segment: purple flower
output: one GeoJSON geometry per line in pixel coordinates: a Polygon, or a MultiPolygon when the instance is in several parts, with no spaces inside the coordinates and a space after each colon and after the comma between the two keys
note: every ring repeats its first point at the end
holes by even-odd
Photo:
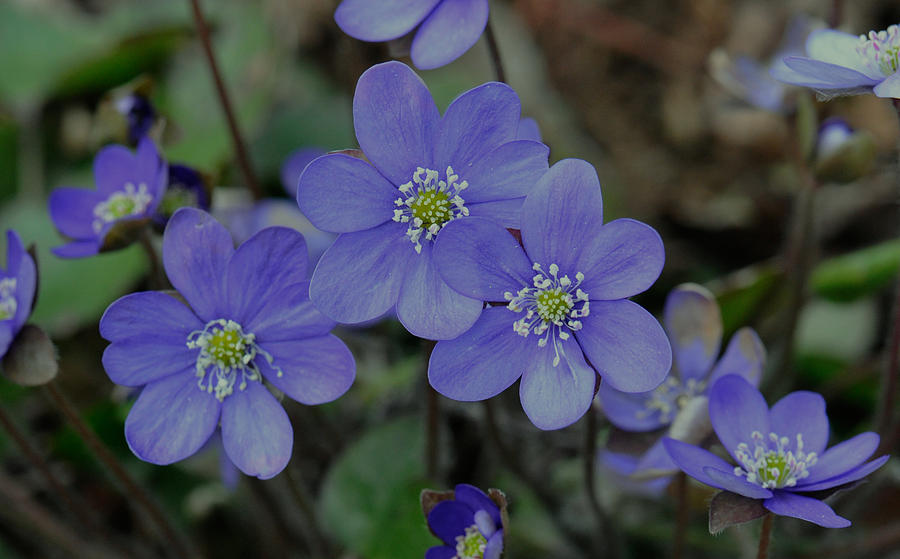
{"type": "MultiPolygon", "coordinates": [[[[729,374],[740,375],[756,386],[759,382],[764,364],[765,350],[756,333],[750,328],[742,328],[735,333],[722,357],[718,359],[722,338],[722,322],[720,310],[713,295],[697,284],[684,284],[674,289],[668,296],[664,310],[664,323],[673,352],[674,362],[670,374],[661,385],[648,392],[628,393],[617,390],[606,382],[602,383],[598,392],[599,399],[607,416],[614,425],[628,431],[650,431],[672,426],[668,436],[700,443],[711,431],[707,418],[707,390],[717,379],[729,374]]],[[[663,447],[661,438],[640,459],[636,470],[678,470],[663,447]]]]}
{"type": "Polygon", "coordinates": [[[806,42],[807,57],[791,56],[784,58],[784,65],[772,67],[772,76],[786,83],[812,88],[825,98],[872,92],[878,97],[889,98],[900,98],[900,78],[898,57],[900,53],[900,25],[891,25],[888,29],[859,36],[829,29],[812,32],[806,42]]]}
{"type": "Polygon", "coordinates": [[[285,191],[292,199],[296,199],[299,179],[307,165],[315,159],[326,154],[325,150],[313,147],[314,148],[301,148],[294,151],[287,157],[282,166],[281,171],[281,179],[282,185],[285,191]]]}
{"type": "Polygon", "coordinates": [[[522,206],[522,247],[504,227],[484,218],[471,218],[448,223],[435,245],[436,268],[449,286],[467,296],[491,302],[471,330],[454,339],[437,343],[430,360],[428,374],[431,385],[440,393],[455,400],[474,401],[490,398],[508,388],[521,376],[520,399],[529,419],[540,429],[560,429],[578,420],[593,402],[598,371],[605,381],[622,391],[648,391],[661,383],[671,366],[671,350],[662,328],[650,313],[626,298],[648,289],[658,277],[664,264],[664,249],[659,235],[650,226],[625,218],[603,224],[601,190],[595,170],[585,161],[570,159],[555,164],[537,184],[522,206]]]}
{"type": "Polygon", "coordinates": [[[7,247],[6,270],[0,269],[0,357],[4,356],[12,343],[30,315],[36,288],[36,266],[30,254],[26,252],[20,238],[14,230],[7,230],[7,247]]]}
{"type": "Polygon", "coordinates": [[[738,465],[733,466],[721,458],[701,448],[673,439],[664,439],[665,448],[680,468],[688,475],[708,485],[753,499],[761,499],[765,508],[778,515],[800,518],[824,527],[837,528],[850,526],[850,521],[835,514],[829,506],[815,497],[802,494],[829,489],[861,479],[879,468],[889,459],[887,455],[866,463],[879,445],[879,436],[871,432],[863,433],[826,450],[829,428],[824,399],[817,393],[802,391],[790,393],[769,409],[761,393],[741,376],[727,375],[718,380],[711,389],[709,407],[711,421],[719,440],[738,465]]]}
{"type": "Polygon", "coordinates": [[[79,258],[97,254],[103,248],[107,235],[113,226],[121,222],[148,219],[154,214],[165,190],[168,176],[166,163],[161,159],[152,140],[144,136],[139,143],[136,154],[122,146],[116,145],[103,148],[94,158],[94,174],[97,190],[66,187],[54,189],[49,200],[50,216],[60,233],[72,239],[69,244],[52,249],[55,255],[65,258],[79,258]]]}
{"type": "Polygon", "coordinates": [[[335,12],[335,20],[340,28],[349,35],[363,41],[380,42],[399,38],[416,30],[412,43],[410,56],[418,69],[431,69],[446,65],[459,57],[475,44],[487,24],[489,11],[488,0],[343,0],[335,12]]]}
{"type": "Polygon", "coordinates": [[[191,167],[180,164],[171,164],[168,168],[168,176],[167,187],[153,217],[154,225],[162,230],[172,215],[179,209],[183,207],[193,207],[208,211],[210,207],[210,198],[205,181],[200,173],[191,167]]]}
{"type": "Polygon", "coordinates": [[[445,545],[431,547],[425,554],[425,559],[499,559],[503,549],[503,529],[500,509],[482,490],[467,484],[458,484],[455,488],[454,499],[439,502],[427,516],[428,526],[432,533],[443,541],[445,545]]]}
{"type": "Polygon", "coordinates": [[[153,126],[156,120],[157,114],[153,106],[145,96],[136,93],[132,93],[116,100],[114,103],[116,110],[126,118],[128,125],[128,142],[136,145],[150,130],[153,126]]]}
{"type": "Polygon", "coordinates": [[[503,83],[487,83],[460,95],[441,117],[427,87],[410,68],[396,61],[373,66],[360,77],[354,99],[354,120],[357,138],[368,161],[340,153],[327,154],[309,164],[300,179],[297,200],[302,211],[317,228],[341,234],[322,257],[313,275],[309,296],[323,313],[342,323],[358,323],[381,316],[395,305],[400,322],[415,336],[433,339],[451,339],[468,329],[481,314],[482,301],[455,292],[435,273],[432,244],[446,224],[469,215],[490,218],[505,227],[518,227],[522,200],[547,168],[548,148],[539,142],[516,139],[521,109],[516,93],[503,83]]]}
{"type": "Polygon", "coordinates": [[[219,425],[228,458],[244,473],[265,479],[280,473],[290,458],[294,435],[286,413],[266,384],[307,406],[332,401],[344,393],[355,379],[354,359],[342,341],[328,333],[335,324],[320,314],[309,301],[306,277],[306,248],[303,236],[291,229],[278,227],[266,228],[235,249],[227,230],[205,212],[190,208],[179,209],[168,223],[163,240],[163,261],[169,280],[187,304],[163,292],[141,292],[122,297],[109,307],[100,322],[100,334],[111,343],[103,354],[103,364],[110,379],[119,385],[144,387],[125,423],[125,435],[131,449],[140,459],[157,464],[170,464],[192,455],[207,441],[219,425]]]}

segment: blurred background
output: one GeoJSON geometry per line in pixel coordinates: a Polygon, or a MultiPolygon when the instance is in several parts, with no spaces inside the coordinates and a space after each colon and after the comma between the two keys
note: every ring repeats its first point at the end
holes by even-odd
{"type": "MultiPolygon", "coordinates": [[[[291,488],[307,487],[333,558],[417,558],[438,541],[429,534],[417,500],[422,487],[446,489],[460,482],[504,489],[510,501],[509,558],[605,557],[583,488],[583,423],[549,434],[530,425],[512,388],[493,402],[499,435],[529,476],[512,470],[486,432],[484,406],[440,399],[439,469],[435,479],[426,479],[424,463],[426,387],[424,345],[390,319],[365,329],[338,329],[358,360],[357,382],[335,403],[312,408],[285,400],[296,437],[290,472],[264,482],[234,475],[214,445],[185,462],[163,468],[140,462],[128,451],[122,432],[131,394],[108,381],[99,361],[105,345],[96,328],[103,310],[120,295],[149,288],[149,266],[139,245],[79,261],[57,259],[48,250],[63,243],[47,216],[46,196],[57,186],[93,187],[92,157],[103,144],[128,142],[117,100],[137,91],[155,107],[154,133],[168,161],[196,167],[214,187],[213,206],[220,215],[251,205],[186,0],[3,0],[0,4],[0,228],[13,228],[37,247],[41,294],[31,321],[46,329],[58,347],[62,368],[58,382],[90,424],[136,478],[151,491],[177,526],[209,557],[316,557],[315,532],[301,512],[291,488]]],[[[492,0],[491,15],[510,84],[522,98],[523,115],[536,118],[554,161],[573,156],[595,164],[603,186],[606,219],[630,216],[655,226],[664,239],[668,261],[659,282],[636,300],[658,315],[669,289],[688,280],[711,288],[721,304],[727,337],[743,324],[757,328],[771,357],[762,387],[770,402],[791,390],[812,389],[826,396],[834,441],[874,428],[895,277],[900,266],[898,231],[898,124],[891,102],[868,94],[820,103],[809,92],[789,90],[764,109],[753,102],[754,81],[741,72],[741,55],[767,65],[799,13],[813,29],[836,19],[844,31],[862,33],[900,22],[900,4],[891,0],[492,0]],[[818,123],[837,116],[865,137],[858,152],[829,171],[826,148],[815,148],[818,123]]],[[[364,43],[342,34],[332,19],[337,0],[205,1],[215,52],[265,194],[291,206],[281,181],[282,164],[298,148],[355,149],[350,102],[358,75],[403,47],[364,43]]],[[[65,557],[87,541],[112,551],[107,556],[160,557],[172,551],[39,390],[20,388],[0,378],[0,402],[58,476],[87,506],[100,530],[84,530],[4,432],[0,438],[0,558],[65,557]]],[[[830,501],[855,526],[831,532],[791,518],[776,521],[772,557],[900,557],[900,466],[893,460],[861,486],[830,501]]],[[[601,500],[625,544],[626,557],[666,557],[675,525],[672,491],[632,487],[598,464],[596,474],[601,500]]],[[[708,489],[692,484],[688,557],[753,557],[759,523],[744,524],[713,538],[707,531],[708,489]]],[[[420,72],[442,109],[459,93],[494,78],[484,38],[461,59],[439,70],[420,72]]],[[[301,218],[286,210],[262,220],[307,227],[301,218]]],[[[603,424],[597,444],[617,435],[603,424]]]]}

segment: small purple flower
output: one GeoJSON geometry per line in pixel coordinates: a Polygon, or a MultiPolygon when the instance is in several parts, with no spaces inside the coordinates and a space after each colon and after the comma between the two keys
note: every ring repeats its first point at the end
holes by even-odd
{"type": "Polygon", "coordinates": [[[150,130],[153,126],[156,120],[157,114],[153,106],[147,98],[142,95],[136,93],[132,93],[115,100],[114,105],[116,110],[126,118],[128,125],[128,140],[130,144],[136,145],[150,130]]]}
{"type": "Polygon", "coordinates": [[[871,31],[866,35],[858,36],[830,29],[821,30],[811,33],[806,42],[806,56],[789,56],[784,59],[784,65],[772,67],[772,77],[787,83],[812,88],[823,97],[830,98],[843,95],[852,95],[871,92],[882,98],[900,98],[900,61],[900,26],[892,25],[883,31],[871,31]]]}
{"type": "Polygon", "coordinates": [[[180,164],[170,164],[168,168],[168,176],[167,187],[153,217],[154,225],[162,230],[175,211],[183,207],[192,207],[208,211],[210,207],[210,198],[204,178],[198,171],[188,166],[180,164]]]}
{"type": "Polygon", "coordinates": [[[518,227],[522,200],[547,169],[548,148],[539,142],[517,139],[521,107],[516,93],[503,83],[487,83],[460,95],[441,117],[427,87],[409,67],[397,61],[372,66],[359,79],[354,99],[354,120],[357,139],[368,161],[341,153],[331,153],[310,162],[300,179],[297,200],[302,211],[317,228],[341,234],[322,257],[314,272],[309,296],[323,313],[342,323],[359,323],[381,316],[395,305],[398,318],[413,335],[433,339],[451,339],[468,329],[482,312],[482,302],[451,290],[434,269],[432,244],[446,224],[471,215],[489,218],[506,227],[518,227]]]}
{"type": "Polygon", "coordinates": [[[357,39],[372,42],[388,41],[402,37],[416,30],[412,43],[410,55],[415,66],[420,69],[432,69],[448,64],[462,55],[477,42],[487,23],[489,10],[488,0],[343,0],[335,12],[335,21],[344,32],[357,39]]]}
{"type": "MultiPolygon", "coordinates": [[[[673,352],[674,361],[672,370],[664,382],[653,390],[640,393],[628,393],[617,390],[605,381],[601,384],[598,395],[604,411],[612,423],[621,429],[640,432],[655,430],[670,426],[669,436],[681,439],[686,435],[697,443],[711,433],[709,425],[705,420],[708,389],[717,379],[729,374],[741,375],[755,386],[759,383],[765,359],[765,350],[755,331],[750,328],[742,328],[735,333],[722,357],[718,359],[722,338],[722,322],[720,310],[713,295],[700,285],[684,284],[674,289],[668,296],[664,310],[664,323],[673,352]],[[705,425],[705,429],[697,429],[698,424],[705,425]]],[[[636,470],[678,470],[663,448],[661,438],[641,458],[636,470]]]]}
{"type": "Polygon", "coordinates": [[[815,392],[799,391],[788,394],[769,409],[761,393],[741,376],[727,375],[718,380],[710,391],[709,411],[713,427],[722,444],[738,465],[733,466],[721,458],[701,448],[673,439],[664,439],[664,444],[671,457],[686,474],[710,486],[762,501],[765,508],[778,515],[799,518],[828,528],[841,528],[851,525],[848,520],[835,514],[829,506],[815,497],[803,494],[830,489],[861,479],[881,467],[890,458],[886,455],[866,463],[879,445],[879,436],[872,432],[863,433],[826,450],[829,428],[824,399],[815,392]]]}
{"type": "Polygon", "coordinates": [[[458,484],[455,488],[454,499],[439,502],[427,516],[428,526],[432,533],[443,541],[445,545],[432,547],[425,553],[425,559],[499,559],[503,549],[503,529],[500,508],[482,490],[467,484],[458,484]]]}
{"type": "Polygon", "coordinates": [[[100,321],[100,334],[112,344],[104,351],[103,364],[110,379],[117,384],[144,388],[126,419],[125,434],[130,448],[140,459],[156,464],[170,464],[196,453],[220,425],[224,447],[229,459],[244,473],[266,479],[278,474],[290,459],[293,440],[292,428],[285,411],[265,385],[269,385],[307,406],[332,401],[347,391],[355,376],[354,358],[342,341],[329,333],[335,324],[320,314],[308,299],[306,246],[302,235],[291,229],[279,227],[266,228],[235,249],[228,231],[207,213],[189,207],[178,210],[168,223],[163,240],[163,261],[169,280],[187,304],[163,292],[141,292],[122,297],[110,306],[100,321]]]}
{"type": "Polygon", "coordinates": [[[0,358],[5,355],[19,332],[22,328],[30,315],[36,288],[36,266],[30,254],[26,251],[20,238],[14,230],[7,230],[7,247],[6,270],[0,269],[0,358]]]}
{"type": "Polygon", "coordinates": [[[558,429],[577,421],[592,404],[599,372],[606,382],[622,391],[643,392],[660,385],[671,365],[671,349],[661,326],[651,314],[626,298],[648,289],[660,274],[664,261],[663,243],[655,230],[639,221],[620,219],[603,224],[601,190],[595,170],[585,161],[571,159],[558,162],[542,177],[522,206],[521,233],[524,249],[503,226],[483,218],[470,218],[449,223],[435,245],[436,268],[448,285],[463,294],[492,304],[469,331],[454,339],[437,343],[430,360],[428,374],[431,385],[440,393],[454,400],[477,401],[496,396],[521,377],[520,398],[528,418],[540,429],[558,429]]]}
{"type": "Polygon", "coordinates": [[[816,158],[821,159],[829,157],[841,149],[853,135],[854,131],[845,120],[839,117],[832,117],[825,120],[819,128],[816,147],[816,158]]]}
{"type": "Polygon", "coordinates": [[[317,158],[326,154],[326,151],[319,148],[311,147],[313,148],[301,148],[294,151],[286,158],[281,168],[281,179],[282,185],[285,191],[292,199],[296,199],[299,179],[307,165],[317,158]]]}
{"type": "Polygon", "coordinates": [[[53,190],[49,200],[49,212],[52,220],[60,233],[72,239],[69,244],[52,249],[55,255],[64,258],[79,258],[97,254],[104,246],[107,234],[119,222],[148,219],[154,214],[165,191],[168,176],[166,163],[161,159],[152,140],[144,136],[140,141],[136,154],[121,145],[108,146],[99,151],[94,160],[94,174],[97,190],[63,187],[53,190]]]}

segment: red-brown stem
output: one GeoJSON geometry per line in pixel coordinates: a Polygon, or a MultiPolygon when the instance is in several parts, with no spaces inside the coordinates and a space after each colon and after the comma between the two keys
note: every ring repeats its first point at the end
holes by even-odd
{"type": "Polygon", "coordinates": [[[761,530],[758,550],[757,555],[757,559],[767,559],[771,536],[773,521],[773,514],[769,513],[764,516],[761,530]]]}
{"type": "Polygon", "coordinates": [[[485,30],[485,36],[489,50],[497,81],[500,82],[506,83],[506,75],[499,49],[493,29],[492,24],[489,17],[485,30]]]}
{"type": "Polygon", "coordinates": [[[242,136],[226,89],[213,52],[208,29],[198,0],[190,0],[195,24],[207,62],[210,68],[219,100],[225,115],[232,140],[238,164],[244,176],[248,188],[257,200],[262,198],[263,194],[252,167],[245,143],[242,136]]]}

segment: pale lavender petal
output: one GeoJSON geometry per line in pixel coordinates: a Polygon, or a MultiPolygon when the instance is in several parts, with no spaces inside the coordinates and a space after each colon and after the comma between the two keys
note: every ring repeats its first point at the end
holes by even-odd
{"type": "Polygon", "coordinates": [[[50,195],[48,205],[51,219],[61,234],[74,239],[89,239],[96,238],[98,234],[93,230],[94,208],[107,197],[95,190],[67,187],[62,187],[54,190],[50,195]]]}
{"type": "Polygon", "coordinates": [[[455,488],[454,497],[456,500],[469,505],[475,511],[482,510],[488,513],[496,526],[501,525],[501,518],[498,506],[481,490],[469,484],[457,484],[455,488]]]}
{"type": "Polygon", "coordinates": [[[718,484],[721,489],[750,498],[757,499],[763,499],[771,497],[773,494],[770,490],[765,489],[760,486],[749,482],[744,478],[735,474],[732,467],[726,471],[720,470],[713,467],[704,467],[703,471],[707,476],[718,484]]]}
{"type": "Polygon", "coordinates": [[[232,239],[227,230],[208,213],[192,208],[180,208],[170,219],[165,230],[163,240],[163,261],[168,278],[177,291],[186,299],[199,318],[205,321],[221,318],[225,300],[225,279],[228,262],[234,251],[232,239]]]}
{"type": "Polygon", "coordinates": [[[497,530],[495,522],[489,513],[482,509],[475,509],[476,511],[474,517],[476,526],[480,533],[487,538],[490,538],[497,530]]]}
{"type": "MultiPolygon", "coordinates": [[[[617,219],[593,230],[592,236],[585,240],[575,261],[572,271],[584,273],[585,278],[581,287],[589,296],[591,301],[623,299],[645,291],[654,283],[661,273],[665,260],[665,255],[662,241],[658,233],[648,225],[631,219],[617,219]]],[[[580,219],[577,215],[572,219],[580,219]]]]}
{"type": "Polygon", "coordinates": [[[423,81],[407,66],[399,62],[393,61],[373,66],[363,73],[357,84],[353,104],[354,126],[361,149],[372,163],[389,181],[398,186],[410,181],[418,167],[429,167],[432,162],[433,139],[440,119],[440,115],[432,97],[423,81]]]}
{"type": "Polygon", "coordinates": [[[263,479],[269,479],[282,471],[290,460],[293,443],[293,431],[287,415],[282,406],[260,382],[248,381],[246,388],[242,390],[235,386],[234,392],[225,398],[222,407],[221,422],[223,445],[230,460],[245,474],[263,479]]]}
{"type": "Polygon", "coordinates": [[[524,197],[520,198],[473,204],[467,204],[467,208],[470,216],[488,219],[506,228],[515,229],[519,229],[521,225],[521,208],[524,201],[524,197]]]}
{"type": "MultiPolygon", "coordinates": [[[[589,408],[593,400],[597,378],[597,374],[585,361],[580,347],[570,339],[566,341],[558,341],[556,348],[552,347],[553,341],[533,354],[524,371],[520,385],[520,399],[525,413],[536,427],[545,430],[561,429],[579,420],[589,408]]],[[[530,340],[535,346],[537,340],[530,340]]]]}
{"type": "Polygon", "coordinates": [[[583,327],[575,332],[575,336],[589,361],[611,387],[627,392],[645,392],[658,386],[665,378],[671,367],[671,350],[663,329],[652,315],[640,306],[628,300],[613,301],[590,301],[590,315],[581,319],[583,327]]]}
{"type": "Polygon", "coordinates": [[[272,356],[272,365],[262,356],[257,356],[256,361],[265,378],[277,388],[298,402],[309,405],[321,404],[335,400],[347,391],[355,379],[355,362],[349,349],[337,336],[328,335],[304,339],[262,343],[262,348],[272,356]]]}
{"type": "Polygon", "coordinates": [[[765,348],[754,330],[748,327],[742,327],[731,338],[724,354],[714,368],[709,379],[709,387],[724,375],[739,375],[757,387],[761,378],[766,356],[765,348]]]}
{"type": "Polygon", "coordinates": [[[701,380],[710,372],[720,349],[723,328],[720,310],[714,296],[705,288],[696,284],[683,284],[672,290],[666,300],[664,312],[664,323],[671,345],[678,374],[682,380],[691,379],[701,380]]]}
{"type": "Polygon", "coordinates": [[[881,79],[881,75],[872,73],[866,66],[862,56],[856,51],[860,43],[859,36],[831,29],[820,29],[809,34],[806,41],[806,53],[810,58],[839,66],[849,68],[875,79],[881,79]]]}
{"type": "Polygon", "coordinates": [[[814,483],[809,483],[792,488],[793,491],[815,491],[828,489],[849,483],[864,478],[884,465],[891,457],[886,455],[861,465],[838,476],[814,483]]]}
{"type": "Polygon", "coordinates": [[[781,516],[787,516],[802,519],[827,528],[843,528],[851,525],[850,521],[835,514],[829,506],[820,500],[795,494],[785,491],[776,491],[772,497],[765,500],[763,504],[767,510],[781,516]]]}
{"type": "MultiPolygon", "coordinates": [[[[856,70],[842,66],[808,58],[790,56],[785,58],[784,62],[788,68],[804,76],[808,76],[809,86],[825,89],[834,89],[858,87],[870,87],[879,83],[880,79],[874,79],[856,70]]],[[[808,85],[803,82],[796,85],[808,85]]]]}
{"type": "Polygon", "coordinates": [[[486,25],[488,18],[488,0],[445,0],[438,5],[422,24],[416,33],[411,48],[411,58],[416,67],[422,69],[431,69],[446,65],[463,54],[476,43],[486,25]]]}
{"type": "Polygon", "coordinates": [[[342,30],[350,36],[360,40],[374,42],[386,41],[400,37],[412,31],[432,10],[442,0],[343,0],[334,13],[335,21],[342,30]]]}
{"type": "Polygon", "coordinates": [[[266,303],[261,306],[255,319],[244,325],[246,331],[254,333],[258,341],[264,342],[293,340],[324,335],[331,331],[337,323],[321,313],[309,299],[309,281],[303,281],[285,285],[268,297],[266,303]]]}
{"type": "Polygon", "coordinates": [[[667,424],[662,422],[658,411],[650,409],[647,405],[653,392],[628,393],[617,390],[610,385],[609,381],[604,378],[601,383],[598,394],[604,413],[613,424],[624,430],[641,432],[655,430],[667,424]]]}
{"type": "Polygon", "coordinates": [[[322,256],[313,275],[310,286],[310,298],[325,315],[341,323],[357,323],[379,317],[396,304],[404,277],[416,254],[412,244],[404,234],[406,227],[392,221],[376,228],[359,232],[341,234],[334,243],[322,256]]]}
{"type": "Polygon", "coordinates": [[[513,384],[522,374],[539,349],[535,338],[525,338],[513,332],[513,323],[520,315],[512,312],[503,307],[492,307],[484,310],[472,328],[457,338],[436,343],[429,362],[428,377],[432,387],[447,398],[463,401],[479,401],[495,396],[513,384]]]}
{"type": "Polygon", "coordinates": [[[8,350],[14,338],[14,331],[12,321],[6,320],[8,321],[0,321],[0,357],[4,356],[8,350]]]}
{"type": "Polygon", "coordinates": [[[470,328],[480,316],[484,304],[481,300],[465,296],[450,288],[438,274],[433,261],[433,248],[429,242],[422,246],[422,252],[414,258],[403,280],[396,307],[398,319],[410,333],[418,337],[435,340],[443,340],[455,338],[470,328]]]}
{"type": "MultiPolygon", "coordinates": [[[[439,124],[434,149],[434,161],[438,171],[443,172],[448,166],[452,166],[462,179],[469,181],[469,189],[464,194],[464,199],[481,189],[492,187],[489,183],[476,183],[466,171],[469,165],[485,154],[507,142],[514,140],[520,115],[520,103],[515,91],[506,84],[491,82],[482,85],[463,93],[450,104],[439,124]]],[[[454,3],[444,2],[442,6],[454,3]]]]}
{"type": "Polygon", "coordinates": [[[718,380],[710,389],[709,404],[710,417],[714,430],[727,451],[734,457],[739,444],[743,443],[752,444],[752,432],[758,432],[767,438],[770,430],[767,404],[760,392],[742,377],[735,375],[727,375],[718,380]]]}
{"type": "Polygon", "coordinates": [[[635,472],[648,471],[670,471],[677,472],[679,469],[678,465],[673,461],[663,443],[664,438],[661,437],[641,456],[635,467],[635,472]]]}
{"type": "Polygon", "coordinates": [[[538,182],[523,204],[521,232],[525,249],[531,259],[541,264],[546,269],[552,262],[559,266],[561,275],[566,274],[573,279],[577,271],[576,263],[602,227],[602,200],[599,180],[593,166],[584,160],[566,159],[554,164],[538,182]]]}
{"type": "Polygon", "coordinates": [[[143,136],[139,141],[136,152],[135,165],[131,172],[133,177],[131,181],[137,188],[141,183],[146,184],[148,192],[153,199],[143,215],[151,215],[159,204],[162,195],[168,183],[168,166],[161,158],[154,142],[149,136],[143,136]]]}
{"type": "Polygon", "coordinates": [[[899,71],[886,78],[880,83],[873,88],[873,92],[877,97],[886,98],[900,99],[900,71],[899,71]]]}
{"type": "Polygon", "coordinates": [[[503,549],[503,530],[499,530],[492,534],[488,540],[483,555],[483,559],[500,559],[503,549]]]}
{"type": "Polygon", "coordinates": [[[533,271],[527,257],[516,239],[502,226],[486,219],[473,217],[451,221],[440,232],[434,247],[434,261],[437,271],[449,286],[465,296],[485,301],[502,302],[507,291],[514,294],[523,287],[531,285],[533,271]]]}
{"type": "Polygon", "coordinates": [[[816,464],[810,468],[810,475],[798,483],[802,486],[815,483],[839,476],[863,464],[875,451],[879,444],[880,438],[875,432],[865,432],[833,446],[819,455],[816,464]]]}
{"type": "Polygon", "coordinates": [[[429,527],[434,534],[448,545],[456,546],[456,537],[464,534],[466,529],[474,524],[474,512],[468,505],[452,500],[438,502],[428,515],[427,520],[429,527]]]}
{"type": "Polygon", "coordinates": [[[684,473],[711,487],[722,489],[719,483],[711,478],[705,471],[707,467],[724,472],[733,471],[733,467],[719,457],[699,447],[670,438],[666,437],[662,439],[664,447],[672,459],[684,473]]]}
{"type": "Polygon", "coordinates": [[[788,437],[791,441],[792,449],[796,443],[796,435],[801,433],[803,442],[803,452],[808,453],[815,453],[819,455],[825,450],[829,435],[829,423],[825,410],[825,399],[819,394],[807,391],[796,391],[785,396],[773,405],[769,413],[770,429],[781,437],[788,437]]]}
{"type": "Polygon", "coordinates": [[[140,459],[154,464],[165,465],[179,461],[192,455],[204,445],[214,431],[219,420],[220,403],[213,395],[198,387],[196,378],[192,369],[148,384],[143,390],[129,413],[125,423],[125,434],[129,447],[140,459]]]}
{"type": "Polygon", "coordinates": [[[538,181],[548,170],[549,148],[543,144],[529,140],[508,141],[475,159],[467,169],[455,169],[461,177],[469,182],[470,188],[461,193],[468,208],[472,204],[511,199],[522,199],[530,193],[538,181]]]}
{"type": "Polygon", "coordinates": [[[396,188],[367,162],[344,154],[328,154],[310,163],[299,180],[297,199],[300,209],[313,225],[324,231],[339,233],[352,232],[373,228],[392,219],[395,206],[393,201],[402,197],[396,188]]]}
{"type": "Polygon", "coordinates": [[[542,142],[542,137],[538,123],[534,118],[528,117],[524,117],[520,120],[517,132],[517,139],[524,140],[531,140],[539,142],[542,142]]]}

